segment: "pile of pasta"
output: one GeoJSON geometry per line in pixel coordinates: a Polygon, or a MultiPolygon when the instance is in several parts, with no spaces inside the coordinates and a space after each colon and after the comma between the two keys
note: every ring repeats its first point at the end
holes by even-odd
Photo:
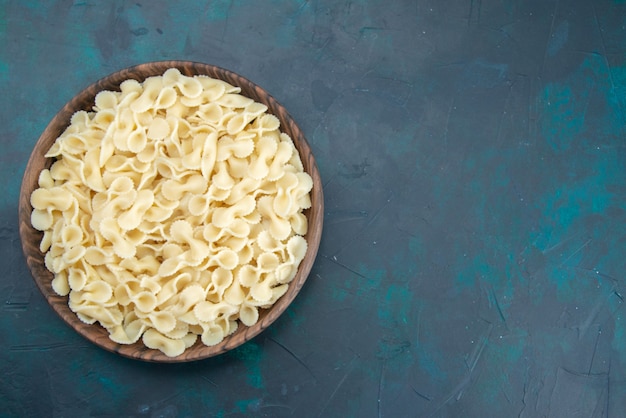
{"type": "Polygon", "coordinates": [[[280,120],[267,112],[267,107],[240,94],[240,88],[206,76],[186,76],[171,68],[162,75],[151,77],[141,83],[131,79],[121,83],[119,92],[102,91],[97,94],[93,110],[74,113],[70,124],[45,155],[55,161],[40,173],[37,189],[31,194],[33,228],[44,232],[40,247],[45,256],[45,265],[54,275],[51,287],[61,296],[69,295],[69,307],[85,324],[101,324],[115,343],[130,344],[138,341],[171,357],[180,355],[200,337],[203,345],[214,346],[236,330],[239,322],[248,327],[258,322],[259,309],[271,307],[287,290],[307,249],[307,219],[302,211],[310,206],[311,177],[306,173],[292,139],[280,130],[280,120]]]}

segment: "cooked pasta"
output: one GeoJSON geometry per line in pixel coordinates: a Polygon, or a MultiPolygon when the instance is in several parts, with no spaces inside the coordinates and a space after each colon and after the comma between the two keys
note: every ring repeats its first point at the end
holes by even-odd
{"type": "Polygon", "coordinates": [[[259,320],[259,310],[275,303],[285,292],[306,252],[307,219],[302,210],[310,208],[311,177],[305,172],[291,138],[280,130],[280,120],[267,112],[267,107],[240,94],[240,88],[206,76],[186,76],[171,68],[161,76],[149,77],[142,83],[130,79],[121,83],[119,92],[103,91],[97,94],[92,111],[80,111],[72,116],[70,124],[45,154],[54,160],[50,168],[40,172],[38,187],[31,195],[31,225],[44,233],[39,247],[45,254],[45,266],[55,275],[51,285],[57,294],[68,297],[69,306],[85,324],[98,323],[108,330],[111,340],[123,345],[140,342],[169,356],[179,356],[199,339],[205,346],[218,344],[241,325],[252,326],[259,320]]]}

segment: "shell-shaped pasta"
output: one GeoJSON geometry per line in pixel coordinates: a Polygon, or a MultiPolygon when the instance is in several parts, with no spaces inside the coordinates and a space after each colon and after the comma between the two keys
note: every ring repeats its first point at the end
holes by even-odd
{"type": "MultiPolygon", "coordinates": [[[[186,323],[179,320],[177,320],[176,325],[170,332],[164,334],[166,336],[173,339],[181,339],[187,335],[189,331],[189,325],[186,323]]],[[[189,347],[188,346],[186,342],[186,347],[189,347]]]]}
{"type": "MultiPolygon", "coordinates": [[[[91,277],[98,277],[105,281],[114,287],[121,282],[125,283],[129,281],[134,280],[134,276],[129,278],[124,275],[117,272],[115,268],[116,264],[113,263],[105,265],[97,266],[93,266],[94,273],[91,277]]],[[[87,265],[91,264],[85,263],[87,265]]],[[[119,259],[116,261],[119,262],[119,259]]]]}
{"type": "Polygon", "coordinates": [[[292,215],[289,219],[292,228],[295,234],[301,235],[305,235],[308,231],[308,220],[304,214],[299,212],[292,215]]]}
{"type": "Polygon", "coordinates": [[[248,290],[243,288],[238,280],[234,280],[231,284],[225,291],[223,296],[225,301],[234,306],[240,306],[246,298],[248,294],[248,290]]]}
{"type": "Polygon", "coordinates": [[[245,113],[239,113],[230,118],[226,126],[226,132],[230,135],[235,135],[243,131],[252,119],[252,116],[245,113]]]}
{"type": "Polygon", "coordinates": [[[155,100],[154,105],[154,109],[166,109],[172,106],[176,103],[178,97],[177,93],[175,89],[170,87],[165,87],[161,89],[161,90],[155,100]]]}
{"type": "Polygon", "coordinates": [[[184,340],[178,339],[178,340],[169,338],[154,329],[147,329],[143,335],[142,340],[146,347],[159,350],[170,357],[175,357],[183,353],[186,347],[184,340]]]}
{"type": "Polygon", "coordinates": [[[221,80],[215,79],[207,76],[201,75],[193,77],[202,85],[203,91],[202,95],[207,102],[213,102],[220,97],[226,92],[237,92],[238,88],[231,85],[221,80]]]}
{"type": "Polygon", "coordinates": [[[107,136],[110,127],[115,120],[116,115],[116,111],[113,109],[99,109],[92,119],[92,125],[96,131],[98,128],[104,136],[107,136]]]}
{"type": "Polygon", "coordinates": [[[99,113],[104,110],[110,109],[111,110],[115,109],[118,104],[118,95],[113,92],[109,91],[102,91],[95,95],[95,110],[99,113]]]}
{"type": "Polygon", "coordinates": [[[110,336],[111,340],[119,344],[132,344],[138,341],[141,337],[144,332],[147,328],[147,326],[141,319],[136,319],[126,324],[122,325],[118,325],[114,327],[110,330],[110,336]]]}
{"type": "Polygon", "coordinates": [[[61,182],[65,182],[65,184],[75,184],[80,183],[80,178],[76,170],[71,167],[67,164],[65,159],[59,159],[51,165],[50,170],[51,177],[56,181],[61,182]]]}
{"type": "Polygon", "coordinates": [[[68,249],[63,253],[62,258],[65,265],[70,265],[74,264],[80,260],[86,252],[85,248],[81,245],[77,245],[68,249]]]}
{"type": "Polygon", "coordinates": [[[200,169],[203,176],[207,180],[211,178],[216,161],[217,153],[217,143],[218,137],[216,132],[212,132],[207,135],[205,142],[203,146],[202,155],[201,165],[200,169]]]}
{"type": "Polygon", "coordinates": [[[277,182],[277,193],[273,201],[273,207],[274,211],[278,216],[287,217],[297,210],[297,202],[295,196],[293,196],[293,192],[298,185],[298,177],[292,173],[285,173],[277,182]]]}
{"type": "Polygon", "coordinates": [[[202,332],[201,341],[207,346],[213,346],[218,344],[225,338],[225,333],[223,328],[216,324],[212,324],[207,326],[203,333],[202,332]]]}
{"type": "Polygon", "coordinates": [[[68,280],[67,274],[64,270],[55,275],[51,283],[52,288],[58,295],[62,296],[66,296],[70,293],[71,289],[69,285],[68,280]]]}
{"type": "Polygon", "coordinates": [[[43,169],[40,173],[38,179],[38,186],[41,188],[45,188],[49,189],[53,187],[54,187],[54,180],[52,177],[49,169],[43,169]]]}
{"type": "Polygon", "coordinates": [[[283,245],[280,241],[275,239],[268,231],[264,230],[258,233],[256,242],[260,249],[266,252],[273,252],[282,249],[283,245]]]}
{"type": "Polygon", "coordinates": [[[135,122],[133,112],[129,109],[122,109],[119,113],[114,125],[115,129],[113,130],[112,135],[113,143],[116,149],[120,151],[128,151],[128,145],[127,141],[130,134],[135,128],[135,122]]]}
{"type": "MultiPolygon", "coordinates": [[[[124,259],[120,261],[119,265],[137,275],[142,273],[146,274],[150,276],[154,276],[157,272],[160,263],[157,259],[153,254],[148,254],[138,259],[135,257],[131,257],[124,259]]],[[[145,284],[141,286],[146,287],[145,284]]]]}
{"type": "Polygon", "coordinates": [[[162,78],[163,85],[167,87],[171,87],[174,86],[184,77],[180,71],[176,68],[170,68],[163,73],[162,78]]]}
{"type": "Polygon", "coordinates": [[[167,281],[163,284],[161,290],[157,294],[157,303],[159,306],[168,301],[179,293],[184,288],[192,282],[192,278],[190,274],[185,272],[181,272],[167,281]]]}
{"type": "Polygon", "coordinates": [[[58,157],[61,155],[62,151],[61,145],[59,141],[55,141],[44,155],[47,158],[53,158],[58,157]]]}
{"type": "Polygon", "coordinates": [[[249,168],[249,163],[247,158],[241,158],[234,156],[230,156],[232,157],[227,160],[228,172],[232,178],[240,180],[246,178],[249,168]]]}
{"type": "Polygon", "coordinates": [[[193,170],[197,170],[201,168],[202,162],[202,154],[204,142],[207,138],[204,136],[195,136],[191,142],[189,141],[185,142],[188,144],[191,143],[191,149],[186,151],[182,158],[182,164],[186,169],[193,170]]]}
{"type": "Polygon", "coordinates": [[[52,210],[48,210],[34,209],[31,215],[31,223],[34,228],[40,231],[45,231],[51,228],[53,224],[54,218],[52,210]]]}
{"type": "Polygon", "coordinates": [[[225,190],[231,189],[235,184],[235,180],[231,177],[229,173],[227,164],[223,161],[221,162],[217,162],[216,167],[217,165],[217,172],[213,175],[212,180],[213,185],[220,189],[225,190]]]}
{"type": "Polygon", "coordinates": [[[82,176],[87,187],[88,187],[92,190],[100,192],[105,190],[105,186],[103,181],[102,174],[99,163],[100,155],[100,148],[93,148],[86,152],[84,158],[85,163],[81,166],[82,172],[82,176]]]}
{"type": "Polygon", "coordinates": [[[293,235],[288,241],[286,245],[287,250],[289,255],[289,261],[296,266],[303,260],[307,250],[307,241],[303,237],[298,235],[293,235]]]}
{"type": "Polygon", "coordinates": [[[269,272],[273,271],[278,267],[280,263],[280,259],[275,253],[271,252],[267,252],[260,254],[257,258],[257,266],[260,272],[269,272]]]}
{"type": "MultiPolygon", "coordinates": [[[[193,326],[199,324],[199,321],[194,313],[195,309],[195,306],[194,309],[188,312],[184,313],[178,317],[178,321],[183,322],[193,327],[188,327],[188,328],[191,332],[195,332],[193,326]]],[[[202,301],[198,303],[203,303],[202,301]]],[[[197,308],[198,304],[196,304],[197,308]]]]}
{"type": "Polygon", "coordinates": [[[237,280],[241,285],[249,288],[253,286],[260,281],[261,275],[260,271],[252,265],[243,265],[237,273],[237,280]]]}
{"type": "Polygon", "coordinates": [[[130,105],[130,110],[137,113],[145,112],[149,109],[154,107],[160,92],[163,88],[163,82],[161,77],[153,76],[155,77],[149,77],[143,81],[142,86],[143,88],[141,93],[130,105]]]}
{"type": "Polygon", "coordinates": [[[210,200],[208,194],[202,195],[195,195],[191,197],[188,203],[188,209],[191,215],[195,216],[199,216],[208,214],[210,205],[210,200]]]}
{"type": "Polygon", "coordinates": [[[250,115],[250,120],[252,120],[256,118],[264,113],[268,110],[267,106],[261,103],[255,102],[254,102],[246,106],[244,110],[246,114],[250,115]]]}
{"type": "Polygon", "coordinates": [[[268,136],[263,136],[257,141],[255,149],[255,154],[251,159],[248,176],[257,179],[264,179],[269,173],[270,169],[269,164],[269,160],[273,158],[277,151],[278,147],[277,141],[273,138],[268,136]]]}
{"type": "Polygon", "coordinates": [[[247,195],[232,206],[228,207],[219,207],[214,209],[212,220],[213,224],[219,228],[225,228],[229,226],[234,222],[236,218],[243,217],[251,213],[255,210],[257,203],[251,195],[247,195]]]}
{"type": "Polygon", "coordinates": [[[241,109],[246,107],[254,103],[254,100],[236,93],[227,93],[214,100],[214,102],[224,107],[234,109],[241,109]]]}
{"type": "Polygon", "coordinates": [[[297,266],[295,266],[290,262],[285,262],[279,266],[275,271],[275,276],[277,284],[282,284],[291,282],[295,276],[297,272],[297,266]]]}
{"type": "Polygon", "coordinates": [[[275,131],[279,129],[280,125],[279,119],[275,116],[271,114],[266,114],[257,119],[257,124],[254,128],[261,130],[262,133],[265,132],[275,131]]]}
{"type": "Polygon", "coordinates": [[[260,215],[269,222],[269,232],[274,239],[281,240],[286,239],[291,232],[291,226],[288,220],[279,217],[275,212],[273,208],[273,199],[269,196],[263,196],[258,201],[257,205],[260,215]]]}
{"type": "Polygon", "coordinates": [[[187,176],[179,180],[167,180],[163,185],[161,192],[165,198],[171,201],[179,201],[182,197],[184,193],[199,194],[206,192],[208,185],[206,180],[202,175],[194,174],[193,175],[187,176]]]}
{"type": "Polygon", "coordinates": [[[207,193],[209,200],[215,202],[224,202],[230,196],[231,190],[232,189],[222,189],[218,188],[215,184],[211,184],[207,193]]]}
{"type": "Polygon", "coordinates": [[[100,234],[112,244],[115,254],[121,258],[128,258],[134,256],[136,252],[136,247],[133,245],[123,236],[122,231],[114,218],[105,218],[100,223],[100,234]]]}
{"type": "Polygon", "coordinates": [[[188,348],[193,346],[197,340],[198,334],[196,334],[192,332],[188,332],[186,335],[181,338],[181,340],[185,343],[185,347],[188,348]]]}
{"type": "Polygon", "coordinates": [[[252,260],[254,255],[253,246],[249,243],[251,242],[247,242],[238,252],[239,261],[240,265],[245,265],[249,264],[252,260]]]}
{"type": "Polygon", "coordinates": [[[183,289],[183,290],[175,296],[175,304],[172,304],[167,307],[168,311],[174,313],[174,315],[179,316],[189,311],[199,302],[205,299],[206,294],[204,289],[198,284],[191,284],[183,289]]]}
{"type": "Polygon", "coordinates": [[[91,148],[90,141],[86,135],[77,133],[73,133],[65,136],[59,139],[59,144],[64,154],[83,154],[86,150],[91,148]]]}
{"type": "Polygon", "coordinates": [[[193,237],[193,229],[190,223],[184,220],[178,220],[171,224],[170,237],[176,242],[187,244],[189,247],[189,254],[192,260],[200,260],[206,258],[209,254],[210,249],[206,243],[193,237]]]}
{"type": "Polygon", "coordinates": [[[170,126],[168,122],[164,118],[160,117],[155,117],[151,122],[146,133],[146,137],[151,140],[161,140],[167,137],[170,133],[170,126]]]}
{"type": "Polygon", "coordinates": [[[307,204],[303,204],[302,198],[306,196],[308,200],[308,194],[312,189],[313,183],[312,179],[308,173],[304,172],[297,172],[296,175],[298,179],[298,185],[293,191],[295,198],[299,201],[301,208],[305,209],[309,208],[311,204],[309,199],[307,204]]]}
{"type": "Polygon", "coordinates": [[[196,317],[198,321],[207,323],[212,322],[221,317],[229,318],[237,313],[238,310],[237,305],[232,304],[227,301],[223,301],[218,303],[214,303],[207,301],[200,301],[194,306],[193,311],[194,316],[196,317]]]}
{"type": "Polygon", "coordinates": [[[294,150],[293,145],[282,140],[278,145],[276,153],[269,167],[269,171],[267,177],[268,181],[274,181],[279,179],[283,176],[285,172],[284,167],[287,162],[291,159],[294,150]]]}
{"type": "Polygon", "coordinates": [[[157,330],[162,333],[167,333],[172,331],[175,327],[177,322],[176,317],[172,312],[166,311],[156,311],[148,314],[147,316],[152,326],[157,330]]]}
{"type": "Polygon", "coordinates": [[[112,247],[107,248],[103,248],[96,246],[90,246],[85,249],[84,258],[86,262],[90,264],[95,266],[109,264],[115,262],[116,258],[112,247]]]}
{"type": "Polygon", "coordinates": [[[254,306],[247,304],[242,304],[239,314],[239,318],[243,324],[247,326],[251,326],[257,323],[259,316],[258,309],[254,306]]]}
{"type": "Polygon", "coordinates": [[[134,93],[139,93],[142,91],[142,87],[140,83],[136,80],[132,79],[130,79],[123,81],[120,85],[121,97],[119,98],[123,98],[134,93]]]}
{"type": "Polygon", "coordinates": [[[202,93],[203,90],[202,85],[197,79],[190,77],[182,77],[176,84],[176,86],[179,90],[183,96],[191,99],[199,97],[202,93]]]}
{"type": "Polygon", "coordinates": [[[74,197],[66,190],[60,187],[54,187],[49,189],[41,188],[36,189],[31,195],[31,204],[34,209],[45,210],[52,209],[62,211],[68,210],[74,201],[74,197]]]}
{"type": "Polygon", "coordinates": [[[233,281],[233,277],[231,269],[227,269],[222,267],[217,267],[213,272],[211,276],[214,291],[222,297],[224,291],[230,286],[233,281]]]}
{"type": "Polygon", "coordinates": [[[124,144],[124,148],[136,154],[140,153],[144,150],[147,145],[149,139],[144,129],[140,128],[141,129],[136,129],[130,132],[126,139],[126,143],[124,144]]]}
{"type": "Polygon", "coordinates": [[[150,291],[140,291],[130,297],[131,300],[139,311],[146,312],[152,312],[156,308],[157,304],[157,300],[155,295],[150,291]]]}
{"type": "Polygon", "coordinates": [[[233,155],[237,158],[246,158],[254,151],[255,145],[252,139],[247,139],[235,140],[231,137],[227,136],[222,136],[217,143],[217,155],[216,160],[219,162],[229,160],[233,155]]]}
{"type": "Polygon", "coordinates": [[[118,284],[115,288],[113,292],[114,296],[120,305],[124,306],[129,305],[132,301],[132,296],[139,292],[141,288],[140,283],[136,280],[130,280],[123,283],[118,284]]]}
{"type": "Polygon", "coordinates": [[[40,243],[39,248],[42,253],[46,253],[51,247],[53,242],[53,235],[50,229],[44,231],[41,242],[40,243]]]}
{"type": "Polygon", "coordinates": [[[113,180],[110,185],[107,192],[108,196],[115,196],[124,195],[130,192],[134,189],[134,184],[131,178],[127,176],[120,175],[113,180]]]}
{"type": "Polygon", "coordinates": [[[179,256],[169,258],[165,259],[160,266],[158,271],[158,275],[164,277],[171,276],[181,271],[184,267],[188,265],[185,261],[183,257],[179,256]]]}
{"type": "Polygon", "coordinates": [[[235,218],[229,225],[222,229],[223,232],[228,234],[234,237],[241,238],[248,238],[250,234],[251,227],[247,222],[240,218],[235,218]]]}
{"type": "Polygon", "coordinates": [[[117,220],[119,227],[124,230],[131,230],[137,228],[141,222],[146,212],[152,207],[154,200],[154,196],[153,191],[145,189],[137,191],[135,200],[130,208],[120,214],[117,220]]]}
{"type": "Polygon", "coordinates": [[[287,292],[288,288],[288,284],[285,283],[283,284],[276,285],[272,287],[272,296],[269,302],[269,305],[272,305],[287,292]]]}
{"type": "MultiPolygon", "coordinates": [[[[150,275],[146,274],[141,276],[140,284],[142,288],[145,288],[151,292],[156,295],[160,291],[162,287],[155,278],[154,275],[150,275]]],[[[143,257],[141,261],[145,260],[146,258],[150,258],[156,261],[156,259],[149,255],[150,256],[143,257]]],[[[155,271],[159,268],[155,266],[154,268],[149,269],[155,271]]]]}
{"type": "Polygon", "coordinates": [[[272,292],[270,284],[267,279],[257,283],[250,287],[250,294],[254,300],[261,303],[265,303],[269,302],[272,297],[272,292]]]}
{"type": "Polygon", "coordinates": [[[98,304],[102,304],[108,301],[112,296],[113,292],[109,284],[103,281],[91,281],[85,285],[82,289],[82,300],[92,302],[98,304]]]}
{"type": "Polygon", "coordinates": [[[219,104],[212,102],[200,105],[197,110],[196,114],[201,120],[210,124],[213,126],[217,126],[222,119],[224,115],[223,108],[219,104]]]}
{"type": "Polygon", "coordinates": [[[115,307],[106,308],[99,305],[77,305],[70,300],[68,304],[81,320],[97,321],[104,327],[108,329],[120,324],[123,320],[123,316],[120,310],[115,307]]]}

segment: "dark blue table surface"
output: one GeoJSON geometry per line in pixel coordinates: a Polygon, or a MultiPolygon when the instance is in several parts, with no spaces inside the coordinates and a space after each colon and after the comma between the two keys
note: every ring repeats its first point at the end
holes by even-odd
{"type": "Polygon", "coordinates": [[[3,267],[0,277],[0,417],[234,417],[238,416],[297,417],[622,417],[626,408],[626,169],[626,1],[500,0],[183,1],[1,1],[0,6],[0,200],[0,251],[3,267]],[[23,171],[32,147],[51,118],[79,90],[114,71],[140,62],[184,58],[232,69],[264,87],[286,107],[303,129],[319,163],[326,197],[325,228],[319,255],[305,287],[285,314],[260,336],[230,353],[191,364],[159,365],[130,360],[105,351],[82,339],[54,314],[34,285],[22,255],[17,226],[17,202],[23,171]]]}

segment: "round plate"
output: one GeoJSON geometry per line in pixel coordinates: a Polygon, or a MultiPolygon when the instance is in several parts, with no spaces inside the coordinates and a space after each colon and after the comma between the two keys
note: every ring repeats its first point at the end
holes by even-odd
{"type": "Polygon", "coordinates": [[[55,312],[78,333],[98,346],[126,357],[153,362],[185,362],[203,359],[220,354],[239,346],[259,334],[277,319],[294,299],[306,281],[315,259],[321,238],[323,219],[323,195],[320,175],[311,150],[302,132],[283,106],[258,85],[235,73],[209,64],[185,61],[163,61],[141,64],[118,71],[94,83],[79,93],[58,112],[37,141],[28,161],[21,188],[19,206],[19,230],[23,249],[29,269],[38,287],[55,312]],[[240,324],[237,330],[217,345],[209,347],[202,344],[199,340],[178,357],[168,357],[160,351],[147,348],[141,341],[128,345],[120,345],[110,340],[107,330],[97,324],[89,325],[82,322],[68,307],[68,298],[57,295],[50,286],[54,275],[44,266],[44,255],[38,248],[43,234],[32,227],[30,219],[31,214],[30,195],[38,186],[38,176],[42,169],[49,167],[53,161],[43,156],[69,124],[71,116],[78,110],[92,110],[96,94],[103,90],[119,91],[119,84],[128,79],[134,79],[141,82],[148,77],[163,74],[168,68],[177,68],[184,76],[205,75],[225,81],[241,88],[241,94],[267,106],[268,111],[280,120],[282,131],[291,137],[300,155],[305,170],[313,180],[313,187],[310,195],[312,206],[304,212],[308,220],[308,232],[305,236],[308,246],[307,252],[287,292],[270,308],[260,310],[259,321],[250,328],[240,324]]]}

